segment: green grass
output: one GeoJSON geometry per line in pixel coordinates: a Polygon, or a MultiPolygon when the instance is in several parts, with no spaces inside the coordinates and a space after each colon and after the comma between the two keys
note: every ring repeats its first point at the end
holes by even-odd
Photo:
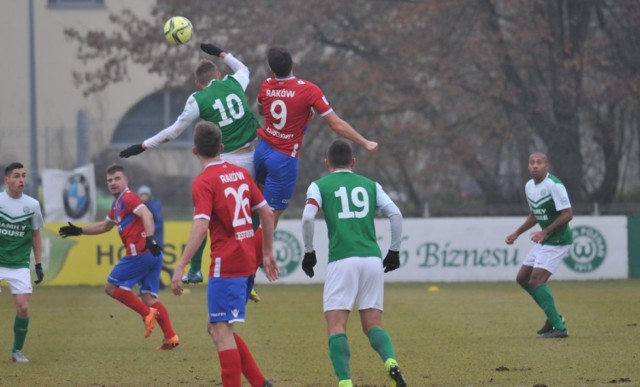
{"type": "MultiPolygon", "coordinates": [[[[567,320],[570,337],[565,340],[543,340],[535,338],[535,332],[544,321],[544,316],[528,295],[513,283],[438,284],[440,292],[428,292],[426,284],[387,284],[386,289],[384,325],[392,337],[400,364],[411,386],[568,385],[640,384],[640,280],[615,281],[551,282],[550,286],[560,310],[567,320]]],[[[31,302],[31,322],[24,352],[31,359],[29,364],[12,364],[10,360],[14,307],[6,285],[0,295],[0,385],[66,385],[105,386],[140,385],[190,386],[220,384],[219,367],[213,344],[206,332],[205,286],[190,286],[191,293],[178,298],[164,290],[160,296],[170,313],[181,344],[175,351],[155,351],[161,340],[159,326],[148,340],[143,338],[143,325],[136,314],[105,295],[100,287],[37,287],[31,302]]],[[[248,323],[238,325],[237,330],[249,345],[264,373],[279,386],[322,386],[337,385],[328,357],[326,330],[321,310],[321,286],[262,285],[258,287],[262,302],[248,305],[248,323]]],[[[357,385],[380,386],[388,384],[381,362],[360,330],[359,318],[353,313],[348,332],[352,355],[351,360],[352,378],[357,385]]]]}

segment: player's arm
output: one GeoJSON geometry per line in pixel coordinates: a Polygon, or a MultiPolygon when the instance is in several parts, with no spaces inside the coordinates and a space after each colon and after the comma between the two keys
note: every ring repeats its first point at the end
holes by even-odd
{"type": "Polygon", "coordinates": [[[109,231],[115,226],[115,222],[108,219],[103,220],[103,221],[95,223],[91,225],[80,227],[80,233],[86,235],[95,235],[104,233],[109,231]]]}
{"type": "Polygon", "coordinates": [[[377,182],[376,184],[376,206],[378,210],[378,213],[388,218],[390,222],[391,240],[388,252],[383,261],[384,273],[398,269],[400,265],[400,261],[399,254],[402,237],[402,226],[403,218],[400,210],[377,182]]]}
{"type": "Polygon", "coordinates": [[[186,266],[191,260],[193,256],[198,250],[202,243],[205,239],[208,231],[209,219],[204,217],[196,217],[193,222],[187,243],[180,259],[175,267],[171,285],[173,293],[176,295],[181,295],[183,290],[181,284],[181,280],[186,266]]]}
{"type": "Polygon", "coordinates": [[[119,155],[123,158],[127,158],[142,153],[147,149],[154,148],[164,143],[174,140],[199,117],[200,113],[198,105],[193,95],[188,98],[183,111],[173,124],[159,132],[155,135],[145,140],[139,144],[135,144],[121,151],[119,155]]]}
{"type": "MultiPolygon", "coordinates": [[[[538,240],[533,240],[536,242],[542,242],[549,235],[558,230],[564,226],[571,221],[573,217],[573,213],[571,207],[564,209],[560,211],[559,216],[550,224],[542,230],[537,233],[538,240]]],[[[532,239],[536,239],[535,234],[532,239]]]]}
{"type": "Polygon", "coordinates": [[[234,75],[240,82],[243,88],[245,90],[249,82],[250,70],[246,65],[236,58],[233,55],[212,44],[204,43],[200,45],[201,50],[210,55],[221,58],[231,69],[234,73],[234,75]],[[242,80],[238,79],[238,76],[243,79],[242,80]]]}
{"type": "Polygon", "coordinates": [[[530,212],[522,225],[512,233],[507,236],[505,240],[506,244],[513,244],[516,239],[522,234],[534,226],[537,222],[533,212],[530,212]]]}
{"type": "Polygon", "coordinates": [[[142,204],[133,211],[135,215],[142,219],[146,235],[151,236],[155,235],[155,225],[153,215],[146,205],[142,204]]]}
{"type": "Polygon", "coordinates": [[[44,277],[42,266],[42,246],[41,229],[34,229],[32,233],[32,248],[34,253],[35,267],[35,271],[37,278],[34,282],[37,284],[41,283],[44,277]]]}
{"type": "Polygon", "coordinates": [[[256,211],[260,219],[260,225],[262,228],[263,233],[262,244],[263,256],[262,261],[265,273],[269,281],[275,281],[278,277],[279,271],[273,252],[273,242],[275,216],[271,207],[267,205],[265,200],[262,205],[252,211],[256,211]]]}
{"type": "Polygon", "coordinates": [[[303,241],[305,252],[301,266],[306,275],[311,278],[314,276],[314,268],[317,263],[317,259],[313,244],[313,240],[315,225],[315,219],[321,205],[321,197],[319,189],[315,183],[312,183],[307,190],[307,198],[302,217],[302,229],[303,241]]]}
{"type": "Polygon", "coordinates": [[[378,149],[378,143],[368,140],[354,129],[351,125],[339,117],[336,113],[333,111],[323,116],[330,127],[335,133],[360,145],[370,152],[376,152],[378,149]]]}

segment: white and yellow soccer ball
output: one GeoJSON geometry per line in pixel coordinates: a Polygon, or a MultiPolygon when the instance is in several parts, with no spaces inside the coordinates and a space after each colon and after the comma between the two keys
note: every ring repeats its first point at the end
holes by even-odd
{"type": "Polygon", "coordinates": [[[181,45],[187,43],[191,39],[193,32],[193,27],[191,22],[187,18],[180,16],[175,16],[167,20],[164,26],[164,35],[167,41],[173,45],[181,45]]]}

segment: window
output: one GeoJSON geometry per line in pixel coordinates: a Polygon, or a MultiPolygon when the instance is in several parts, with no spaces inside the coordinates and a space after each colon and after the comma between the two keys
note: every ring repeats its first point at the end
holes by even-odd
{"type": "MultiPolygon", "coordinates": [[[[184,105],[191,92],[181,89],[175,89],[173,90],[156,92],[144,98],[135,104],[123,117],[116,127],[112,138],[111,145],[115,147],[127,146],[135,143],[139,143],[148,138],[153,136],[163,129],[171,125],[183,111],[184,105]]],[[[195,123],[188,128],[177,138],[162,146],[165,147],[191,148],[192,144],[192,137],[195,123]]]]}

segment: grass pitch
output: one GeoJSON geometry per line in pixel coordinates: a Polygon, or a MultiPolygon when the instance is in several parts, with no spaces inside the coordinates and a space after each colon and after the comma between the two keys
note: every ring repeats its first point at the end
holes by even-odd
{"type": "MultiPolygon", "coordinates": [[[[566,339],[544,340],[534,337],[545,318],[531,298],[514,283],[410,284],[386,284],[384,326],[392,337],[400,364],[411,386],[594,385],[617,384],[640,385],[640,280],[619,281],[549,282],[559,309],[566,318],[570,337],[566,339]],[[431,285],[438,285],[439,291],[427,291],[431,285]]],[[[14,311],[13,303],[5,283],[0,298],[0,386],[62,385],[101,386],[199,386],[220,384],[218,359],[206,329],[205,285],[190,286],[191,293],[177,298],[167,290],[160,292],[182,344],[173,351],[155,351],[162,338],[158,325],[148,340],[143,338],[143,326],[138,315],[106,296],[100,287],[36,287],[31,302],[31,320],[24,352],[31,361],[27,364],[13,364],[10,360],[14,311]]],[[[321,286],[260,285],[258,289],[263,301],[248,304],[248,321],[236,329],[245,339],[266,376],[278,386],[337,386],[328,355],[325,323],[321,310],[321,286]]],[[[348,334],[351,350],[352,378],[358,386],[381,386],[389,384],[382,363],[360,330],[359,319],[356,312],[351,318],[348,334]]]]}

